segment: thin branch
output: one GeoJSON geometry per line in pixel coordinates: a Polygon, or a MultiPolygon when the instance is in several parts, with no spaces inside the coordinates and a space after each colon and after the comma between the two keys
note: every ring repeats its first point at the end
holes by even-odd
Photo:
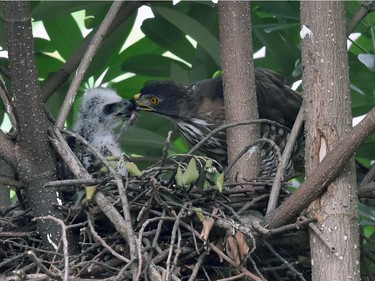
{"type": "Polygon", "coordinates": [[[115,251],[106,243],[104,239],[100,237],[100,236],[96,231],[93,224],[93,219],[91,215],[87,212],[86,211],[88,225],[90,229],[91,233],[98,242],[114,256],[126,263],[129,263],[130,261],[130,260],[123,256],[119,254],[115,251]]]}
{"type": "MultiPolygon", "coordinates": [[[[90,41],[88,40],[93,34],[95,31],[94,29],[86,38],[84,42],[60,69],[53,73],[42,85],[42,95],[45,102],[55,91],[61,84],[63,84],[76,69],[85,53],[88,48],[90,41]]],[[[129,2],[122,7],[106,34],[103,38],[105,39],[107,37],[114,31],[138,9],[143,3],[141,2],[129,2]]]]}
{"type": "Polygon", "coordinates": [[[43,263],[35,254],[34,252],[30,250],[30,251],[27,252],[27,254],[34,262],[39,268],[40,270],[46,274],[46,275],[55,280],[63,280],[60,275],[50,271],[43,263]]]}
{"type": "MultiPolygon", "coordinates": [[[[45,183],[43,187],[57,187],[75,185],[94,185],[99,184],[103,181],[102,180],[96,179],[71,179],[67,180],[63,180],[53,181],[45,183]]],[[[0,181],[1,183],[1,178],[0,181]]]]}
{"type": "Polygon", "coordinates": [[[359,23],[370,13],[375,11],[375,4],[372,2],[374,1],[362,1],[360,8],[357,11],[353,16],[351,20],[347,25],[346,34],[347,37],[351,34],[359,23]]]}
{"type": "Polygon", "coordinates": [[[285,259],[279,254],[276,251],[267,241],[263,240],[264,245],[268,248],[269,251],[276,257],[281,260],[283,264],[284,264],[294,273],[301,279],[299,280],[306,281],[306,279],[304,278],[302,273],[297,270],[285,259]]]}
{"type": "Polygon", "coordinates": [[[163,150],[163,154],[162,157],[160,161],[160,167],[163,167],[165,164],[166,160],[168,156],[168,152],[171,140],[172,132],[173,131],[169,131],[167,136],[163,150]]]}
{"type": "Polygon", "coordinates": [[[267,213],[274,210],[276,207],[281,188],[281,184],[283,180],[284,176],[284,172],[287,165],[292,154],[294,148],[294,144],[296,143],[299,133],[304,121],[304,105],[302,104],[294,124],[288,140],[283,152],[280,163],[279,163],[275,177],[272,187],[268,204],[267,209],[267,213]]]}
{"type": "Polygon", "coordinates": [[[367,184],[371,182],[375,177],[375,166],[374,164],[371,168],[366,174],[362,181],[360,186],[362,187],[362,186],[367,184]]]}
{"type": "Polygon", "coordinates": [[[18,131],[18,124],[17,119],[15,113],[14,105],[8,92],[2,80],[0,78],[0,96],[4,104],[4,105],[12,126],[14,130],[14,132],[12,132],[12,136],[16,136],[18,131]]]}
{"type": "Polygon", "coordinates": [[[190,277],[189,277],[188,281],[193,281],[195,280],[199,270],[200,269],[203,262],[206,257],[210,252],[210,248],[209,248],[201,254],[198,259],[195,265],[190,277]]]}
{"type": "Polygon", "coordinates": [[[281,153],[280,149],[276,143],[273,140],[265,138],[260,138],[253,143],[246,146],[236,157],[228,167],[225,171],[225,175],[229,174],[228,173],[232,168],[238,159],[240,159],[250,148],[255,146],[256,144],[264,142],[267,143],[269,143],[275,151],[276,153],[277,159],[280,164],[281,160],[281,153]]]}
{"type": "Polygon", "coordinates": [[[375,191],[375,182],[372,182],[364,185],[360,185],[362,186],[358,189],[358,197],[360,198],[367,197],[365,196],[375,191]]]}
{"type": "MultiPolygon", "coordinates": [[[[118,174],[114,175],[115,179],[119,192],[121,200],[124,218],[124,222],[127,229],[126,234],[127,232],[127,238],[129,245],[130,255],[130,259],[132,260],[136,260],[137,256],[137,247],[136,240],[133,227],[132,228],[132,223],[129,203],[128,202],[127,194],[122,180],[122,176],[118,174]]],[[[132,269],[133,274],[133,278],[137,276],[138,268],[137,270],[137,265],[135,264],[132,269]]]]}
{"type": "Polygon", "coordinates": [[[114,1],[111,7],[92,40],[87,50],[84,55],[82,60],[78,68],[75,76],[70,86],[59,114],[56,121],[56,127],[61,128],[63,127],[75,98],[77,91],[92,60],[95,54],[101,45],[102,41],[108,30],[110,25],[114,19],[121,6],[124,3],[121,1],[114,1]]]}
{"type": "Polygon", "coordinates": [[[51,134],[50,141],[53,146],[58,153],[75,176],[80,179],[92,179],[91,175],[86,170],[73,152],[68,145],[66,141],[59,130],[56,128],[48,132],[51,134]]]}

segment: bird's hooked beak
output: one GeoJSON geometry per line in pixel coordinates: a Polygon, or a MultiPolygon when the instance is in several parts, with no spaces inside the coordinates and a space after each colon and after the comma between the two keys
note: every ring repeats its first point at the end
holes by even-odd
{"type": "Polygon", "coordinates": [[[133,102],[136,106],[136,110],[150,111],[154,111],[154,108],[153,108],[145,103],[141,100],[141,93],[137,93],[139,94],[134,95],[133,99],[129,102],[133,102]]]}

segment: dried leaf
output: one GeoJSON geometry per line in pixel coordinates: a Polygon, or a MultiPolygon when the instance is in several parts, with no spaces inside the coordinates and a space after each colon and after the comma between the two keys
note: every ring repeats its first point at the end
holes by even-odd
{"type": "Polygon", "coordinates": [[[175,176],[176,184],[181,187],[183,187],[182,175],[183,175],[181,168],[178,165],[177,171],[175,176]]]}
{"type": "Polygon", "coordinates": [[[202,225],[203,225],[202,230],[200,236],[202,239],[207,240],[211,230],[214,224],[214,219],[210,217],[206,217],[203,222],[202,225]]]}
{"type": "Polygon", "coordinates": [[[246,242],[244,234],[238,231],[237,231],[235,235],[235,239],[236,239],[240,256],[241,261],[246,257],[250,250],[250,249],[247,243],[246,242]]]}
{"type": "Polygon", "coordinates": [[[234,261],[236,265],[239,265],[241,263],[239,253],[239,251],[236,239],[232,236],[228,236],[225,243],[226,247],[226,252],[228,256],[229,257],[234,261]]]}

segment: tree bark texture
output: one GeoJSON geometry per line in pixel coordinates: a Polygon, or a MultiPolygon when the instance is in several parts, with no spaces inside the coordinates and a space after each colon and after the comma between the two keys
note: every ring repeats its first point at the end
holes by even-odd
{"type": "MultiPolygon", "coordinates": [[[[306,106],[306,176],[307,180],[312,176],[328,152],[351,131],[352,123],[348,68],[348,62],[345,31],[345,3],[337,1],[302,1],[301,6],[301,30],[309,30],[302,35],[302,58],[304,66],[303,79],[303,87],[306,106]]],[[[325,281],[344,280],[359,280],[359,239],[357,205],[358,201],[355,177],[354,162],[352,158],[339,173],[336,179],[331,182],[325,193],[310,206],[309,215],[317,218],[317,226],[325,240],[324,242],[315,232],[310,231],[310,241],[313,275],[313,280],[325,281]]]]}
{"type": "MultiPolygon", "coordinates": [[[[239,121],[258,119],[258,112],[254,78],[253,56],[251,30],[250,6],[250,2],[234,1],[219,1],[219,8],[220,31],[221,49],[221,60],[223,72],[224,103],[225,105],[226,123],[228,124],[239,121]]],[[[258,125],[249,125],[247,126],[233,127],[227,129],[227,136],[228,162],[233,163],[239,154],[245,147],[258,139],[260,134],[258,125]]],[[[240,160],[238,160],[228,175],[230,180],[238,179],[239,180],[258,177],[260,163],[258,153],[245,154],[240,160]]]]}
{"type": "MultiPolygon", "coordinates": [[[[14,151],[17,156],[16,163],[11,163],[17,170],[20,180],[25,185],[28,204],[32,207],[34,217],[52,215],[58,218],[62,218],[53,205],[58,203],[58,190],[54,188],[43,188],[45,182],[56,180],[55,169],[55,158],[49,143],[47,131],[49,124],[44,111],[37,70],[35,64],[33,39],[31,25],[31,16],[30,5],[28,1],[3,1],[5,29],[7,36],[9,60],[13,94],[17,119],[18,135],[14,147],[14,151]]],[[[43,239],[44,248],[55,250],[60,241],[61,233],[61,227],[55,222],[51,220],[37,220],[38,231],[43,239]]]]}

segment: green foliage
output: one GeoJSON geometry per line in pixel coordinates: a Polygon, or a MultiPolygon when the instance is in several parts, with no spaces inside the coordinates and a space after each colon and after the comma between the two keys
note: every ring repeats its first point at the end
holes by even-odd
{"type": "MultiPolygon", "coordinates": [[[[147,5],[152,11],[155,17],[144,20],[140,28],[146,36],[124,47],[124,43],[129,41],[129,37],[135,25],[136,13],[127,18],[116,30],[109,35],[93,60],[87,73],[82,89],[100,85],[109,85],[117,90],[125,98],[129,99],[140,90],[145,83],[152,80],[174,80],[184,84],[188,84],[200,79],[212,77],[220,70],[220,51],[217,8],[210,2],[190,2],[181,2],[175,6],[170,2],[151,2],[147,5]]],[[[65,62],[70,60],[80,47],[90,40],[102,21],[110,6],[111,2],[61,1],[32,2],[33,27],[44,26],[49,38],[35,38],[35,50],[40,79],[45,83],[52,74],[63,67],[65,62]]],[[[287,1],[265,2],[256,0],[252,5],[253,43],[255,52],[265,47],[265,56],[254,60],[256,66],[269,68],[281,73],[290,85],[300,79],[301,74],[299,33],[300,29],[299,16],[299,2],[287,1]]],[[[364,19],[357,27],[358,37],[349,49],[349,57],[353,116],[359,116],[367,113],[375,104],[374,90],[375,82],[373,70],[358,59],[360,55],[375,53],[375,13],[364,19]]],[[[168,120],[145,113],[140,115],[135,127],[128,132],[122,143],[125,150],[128,154],[144,155],[150,158],[160,158],[168,131],[173,129],[168,120]]],[[[60,87],[47,103],[54,116],[58,113],[71,78],[60,87]]],[[[357,155],[363,163],[369,164],[375,157],[368,148],[374,145],[374,138],[370,138],[359,150],[357,155]]],[[[187,151],[187,146],[175,132],[172,140],[171,153],[183,153],[187,151]]],[[[360,5],[359,1],[347,2],[347,15],[349,21],[360,5]]],[[[6,49],[4,33],[0,30],[0,46],[6,49]]],[[[74,105],[72,115],[67,122],[69,127],[72,123],[74,115],[79,106],[74,105]]],[[[1,67],[7,67],[8,63],[6,59],[0,58],[1,67]]],[[[0,119],[3,119],[4,107],[0,106],[0,119]]],[[[4,79],[8,87],[10,82],[4,79]]]]}
{"type": "MultiPolygon", "coordinates": [[[[214,76],[220,69],[220,51],[217,8],[210,2],[190,2],[181,2],[175,6],[170,2],[150,2],[148,6],[155,16],[142,21],[141,30],[146,36],[124,48],[124,43],[129,41],[129,36],[135,25],[136,13],[127,18],[116,30],[109,35],[93,60],[81,89],[95,85],[109,85],[118,90],[123,97],[129,99],[140,90],[145,83],[152,80],[163,80],[170,79],[186,84],[202,79],[214,76]]],[[[43,25],[49,38],[35,38],[35,49],[37,64],[41,81],[47,81],[51,74],[63,67],[65,62],[70,60],[80,47],[90,40],[102,21],[110,6],[111,2],[61,1],[32,2],[32,15],[35,27],[43,25]]],[[[281,73],[290,85],[300,79],[301,69],[300,59],[299,16],[299,2],[287,1],[266,2],[256,1],[252,3],[252,16],[254,52],[265,47],[265,56],[254,60],[256,66],[269,68],[281,73]]],[[[375,104],[374,90],[375,84],[373,69],[359,60],[358,56],[366,54],[373,55],[375,51],[375,13],[365,18],[357,27],[358,37],[349,49],[349,57],[353,116],[359,116],[367,113],[375,104]]],[[[140,116],[135,128],[128,132],[122,143],[126,152],[130,154],[144,155],[153,158],[160,157],[168,130],[174,130],[168,120],[145,113],[140,116]]],[[[59,87],[54,95],[47,103],[54,116],[58,113],[71,78],[59,87]]],[[[374,153],[368,153],[375,140],[371,138],[359,150],[357,156],[368,165],[375,157],[374,153]]],[[[179,138],[178,134],[174,134],[171,153],[182,153],[187,151],[187,145],[179,138]]],[[[359,1],[346,2],[348,22],[360,5],[359,1]]],[[[5,38],[2,29],[0,35],[0,45],[6,50],[5,38]]],[[[0,65],[5,68],[9,65],[6,59],[0,58],[0,65]]],[[[4,107],[0,106],[0,119],[3,119],[4,107]]],[[[68,126],[72,124],[73,117],[69,117],[68,126]]],[[[79,108],[75,104],[72,115],[79,108]]],[[[367,56],[370,65],[372,56],[367,56]]],[[[6,78],[5,83],[9,86],[9,82],[6,78]]]]}
{"type": "MultiPolygon", "coordinates": [[[[129,99],[140,90],[145,83],[152,80],[174,80],[184,84],[215,76],[220,70],[220,50],[217,8],[210,2],[184,1],[173,7],[172,1],[164,2],[151,2],[146,3],[155,16],[145,20],[141,27],[144,37],[124,48],[124,44],[128,43],[136,22],[136,13],[127,18],[118,28],[107,37],[90,65],[80,92],[90,85],[108,85],[116,90],[125,98],[129,99]]],[[[111,2],[83,1],[31,1],[33,23],[34,29],[43,25],[49,38],[36,37],[34,41],[36,60],[40,78],[43,86],[53,73],[64,67],[64,63],[70,60],[81,46],[88,42],[98,28],[110,6],[111,2]]],[[[301,78],[299,5],[298,1],[279,1],[273,2],[251,1],[254,53],[265,47],[265,56],[254,60],[255,66],[270,68],[280,73],[290,85],[301,78]]],[[[375,12],[363,19],[354,31],[358,36],[349,49],[352,111],[354,117],[365,114],[375,106],[375,75],[372,67],[375,51],[375,12]],[[362,55],[371,55],[367,64],[358,59],[362,55]]],[[[121,142],[125,152],[131,156],[144,157],[147,161],[137,166],[142,169],[159,160],[162,154],[168,132],[175,129],[168,120],[143,111],[139,116],[135,126],[127,132],[121,142]]],[[[195,163],[191,163],[183,173],[180,169],[176,176],[178,185],[187,186],[186,177],[190,177],[188,183],[197,181],[198,173],[204,174],[221,188],[223,184],[223,174],[199,171],[195,163]]],[[[74,72],[69,79],[59,87],[46,104],[54,116],[58,114],[74,72]]],[[[375,216],[373,210],[362,205],[360,209],[365,236],[369,239],[374,239],[375,231],[375,216]]],[[[375,158],[375,136],[371,136],[358,150],[357,157],[363,164],[370,165],[375,158]]],[[[169,150],[170,154],[185,153],[189,147],[178,134],[174,132],[169,150]]],[[[346,2],[348,22],[360,5],[360,1],[346,2]]],[[[5,32],[0,28],[0,49],[6,50],[5,32]]],[[[70,128],[74,116],[78,109],[78,101],[73,107],[71,116],[67,123],[70,128]]],[[[9,65],[7,59],[0,57],[0,66],[7,69],[9,65]]],[[[5,109],[0,101],[0,124],[3,120],[5,109]]],[[[10,81],[3,76],[6,86],[10,90],[10,81]]],[[[137,175],[141,174],[138,168],[134,168],[137,175]]],[[[1,16],[0,25],[3,26],[3,20],[1,16]]],[[[166,193],[162,196],[172,196],[166,193]]]]}

